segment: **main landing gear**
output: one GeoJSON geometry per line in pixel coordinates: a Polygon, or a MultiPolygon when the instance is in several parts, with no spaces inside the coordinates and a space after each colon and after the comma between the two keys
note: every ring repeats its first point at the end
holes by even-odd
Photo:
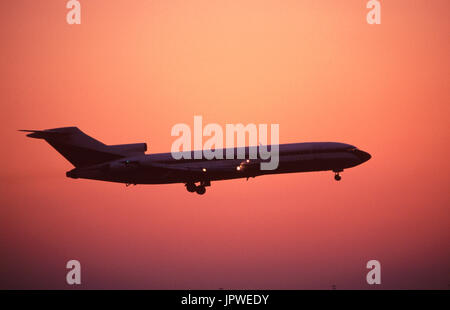
{"type": "Polygon", "coordinates": [[[200,195],[202,195],[206,193],[206,187],[211,185],[210,182],[211,181],[203,181],[198,185],[197,185],[193,182],[187,183],[185,184],[187,191],[192,193],[195,192],[200,195]]]}
{"type": "Polygon", "coordinates": [[[335,173],[334,178],[336,181],[340,181],[342,178],[339,173],[343,171],[344,170],[338,170],[340,171],[334,170],[336,171],[332,171],[335,173]]]}
{"type": "Polygon", "coordinates": [[[206,190],[205,186],[197,186],[196,191],[197,194],[201,195],[205,194],[206,190]]]}

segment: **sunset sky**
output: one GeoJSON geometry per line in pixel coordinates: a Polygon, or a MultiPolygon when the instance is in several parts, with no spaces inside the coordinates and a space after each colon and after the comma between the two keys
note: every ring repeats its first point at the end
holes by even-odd
{"type": "Polygon", "coordinates": [[[0,135],[2,143],[0,181],[0,289],[70,289],[65,280],[67,260],[76,259],[82,263],[82,286],[86,289],[329,289],[334,285],[339,289],[450,289],[450,204],[449,195],[450,167],[449,125],[450,105],[450,2],[446,0],[409,0],[381,1],[381,25],[368,25],[366,0],[239,0],[167,0],[101,1],[81,0],[81,25],[66,24],[66,0],[17,0],[0,2],[0,103],[0,135]],[[64,173],[74,167],[44,141],[26,138],[18,129],[45,129],[73,125],[106,144],[148,142],[148,153],[169,152],[172,144],[171,127],[178,123],[193,124],[194,115],[202,115],[204,123],[280,124],[280,143],[331,141],[350,143],[372,154],[371,161],[343,172],[341,182],[334,181],[332,172],[303,173],[214,182],[204,196],[188,193],[183,184],[126,186],[122,184],[67,178],[64,173]],[[366,262],[372,259],[380,260],[382,284],[376,287],[366,284],[366,262]]]}

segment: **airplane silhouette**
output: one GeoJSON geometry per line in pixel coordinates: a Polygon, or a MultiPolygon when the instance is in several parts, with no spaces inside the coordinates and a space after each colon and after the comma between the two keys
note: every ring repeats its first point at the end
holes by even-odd
{"type": "MultiPolygon", "coordinates": [[[[335,180],[340,182],[341,178],[339,173],[346,169],[362,164],[370,159],[371,155],[349,144],[333,142],[318,142],[283,144],[279,144],[279,166],[273,170],[260,170],[260,163],[265,160],[259,156],[255,159],[250,159],[251,149],[260,147],[244,147],[245,159],[207,159],[203,157],[199,159],[174,159],[171,153],[145,154],[148,146],[144,143],[113,145],[106,145],[84,133],[76,127],[64,127],[44,130],[19,130],[29,132],[28,137],[45,140],[72,164],[75,168],[65,173],[67,177],[89,179],[123,183],[128,186],[132,184],[159,184],[184,183],[188,191],[203,195],[206,191],[206,187],[211,185],[211,181],[254,177],[262,175],[299,172],[324,171],[333,171],[335,180]]],[[[239,148],[233,148],[236,155],[239,148]]],[[[227,149],[222,149],[224,155],[227,149]]]]}

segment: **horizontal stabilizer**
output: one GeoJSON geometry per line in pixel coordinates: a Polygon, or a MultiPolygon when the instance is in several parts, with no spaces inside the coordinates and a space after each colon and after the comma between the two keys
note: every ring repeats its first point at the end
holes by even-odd
{"type": "Polygon", "coordinates": [[[66,135],[69,133],[58,132],[54,132],[43,130],[20,130],[18,131],[25,132],[30,132],[30,134],[27,134],[27,137],[40,139],[44,139],[47,137],[54,137],[58,135],[60,136],[62,135],[66,135]]]}

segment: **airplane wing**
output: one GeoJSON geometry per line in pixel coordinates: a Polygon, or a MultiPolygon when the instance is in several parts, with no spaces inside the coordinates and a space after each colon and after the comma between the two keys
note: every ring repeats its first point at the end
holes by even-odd
{"type": "Polygon", "coordinates": [[[240,163],[236,164],[236,160],[221,160],[209,161],[202,167],[197,165],[187,164],[174,164],[152,163],[151,166],[157,168],[164,170],[168,173],[187,174],[185,175],[203,177],[208,174],[215,173],[249,173],[255,170],[260,170],[260,160],[244,160],[240,163]]]}

